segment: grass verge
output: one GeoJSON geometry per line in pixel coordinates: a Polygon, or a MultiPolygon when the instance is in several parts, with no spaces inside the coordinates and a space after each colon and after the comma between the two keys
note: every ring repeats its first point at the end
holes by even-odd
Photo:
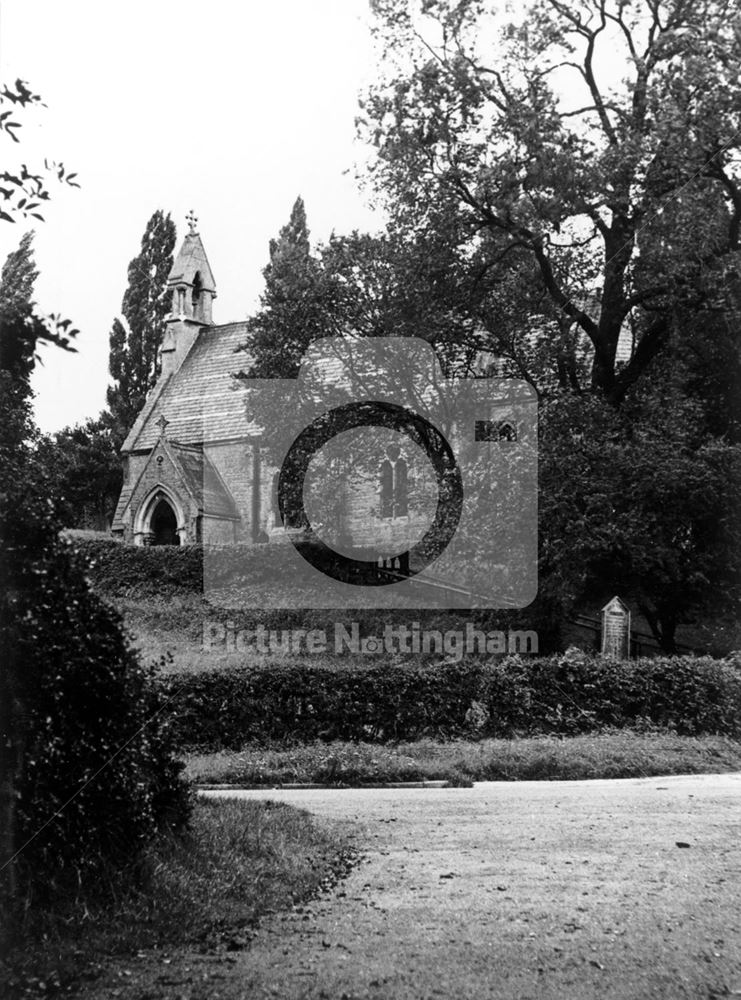
{"type": "Polygon", "coordinates": [[[186,772],[190,779],[201,784],[231,784],[257,787],[302,782],[347,786],[401,781],[444,780],[459,786],[478,780],[570,780],[741,771],[741,742],[718,736],[684,737],[671,733],[641,733],[621,731],[567,738],[541,737],[523,739],[437,742],[426,739],[408,743],[380,744],[337,742],[268,749],[246,748],[239,752],[227,751],[209,754],[193,754],[187,757],[186,772]]]}
{"type": "Polygon", "coordinates": [[[260,916],[310,898],[344,874],[352,862],[353,852],[344,827],[318,821],[304,811],[280,803],[201,799],[195,805],[191,827],[184,838],[164,840],[151,850],[137,868],[100,881],[96,895],[82,894],[47,908],[43,915],[34,907],[19,924],[13,950],[0,963],[0,995],[8,998],[42,996],[59,989],[68,992],[79,980],[94,979],[109,957],[134,954],[145,949],[165,949],[195,943],[203,950],[236,950],[247,945],[260,916]]]}

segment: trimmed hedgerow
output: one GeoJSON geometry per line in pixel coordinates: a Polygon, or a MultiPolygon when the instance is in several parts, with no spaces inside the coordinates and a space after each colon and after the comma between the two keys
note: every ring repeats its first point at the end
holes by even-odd
{"type": "Polygon", "coordinates": [[[551,733],[574,734],[594,732],[606,728],[652,725],[689,735],[710,734],[741,735],[741,659],[720,661],[709,658],[674,657],[615,662],[572,651],[564,655],[535,659],[509,657],[498,662],[468,662],[431,665],[390,664],[370,667],[273,663],[258,668],[209,671],[163,680],[167,693],[173,695],[174,730],[181,747],[208,749],[239,748],[247,743],[264,744],[274,741],[355,740],[371,741],[410,740],[426,734],[449,738],[466,733],[505,737],[551,733]]]}
{"type": "Polygon", "coordinates": [[[120,544],[113,539],[74,539],[75,548],[86,561],[91,582],[96,589],[110,595],[142,595],[154,594],[165,596],[178,592],[199,593],[204,590],[204,553],[210,553],[208,580],[210,588],[223,585],[258,584],[267,578],[274,578],[284,561],[289,575],[293,553],[288,546],[270,546],[270,566],[266,566],[266,547],[249,544],[239,544],[209,548],[198,545],[180,546],[136,546],[120,544]]]}
{"type": "Polygon", "coordinates": [[[175,591],[200,592],[203,588],[203,550],[197,546],[171,546],[137,547],[120,544],[114,540],[73,538],[73,545],[86,564],[87,573],[92,585],[96,590],[109,595],[158,594],[168,594],[175,591]]]}

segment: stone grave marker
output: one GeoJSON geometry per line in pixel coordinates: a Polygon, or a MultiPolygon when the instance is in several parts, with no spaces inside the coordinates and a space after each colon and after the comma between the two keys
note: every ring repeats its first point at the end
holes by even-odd
{"type": "Polygon", "coordinates": [[[601,649],[602,654],[614,659],[623,659],[630,657],[631,611],[619,597],[615,596],[602,610],[601,649]]]}

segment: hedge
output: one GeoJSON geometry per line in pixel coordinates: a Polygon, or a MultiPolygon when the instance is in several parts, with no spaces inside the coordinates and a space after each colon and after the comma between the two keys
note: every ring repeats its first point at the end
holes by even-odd
{"type": "Polygon", "coordinates": [[[476,661],[430,665],[390,664],[366,667],[282,662],[249,669],[233,668],[164,678],[166,695],[173,695],[173,730],[181,747],[215,750],[276,741],[305,742],[320,740],[409,740],[425,735],[452,737],[467,733],[510,738],[518,735],[590,733],[608,727],[656,726],[689,735],[718,734],[741,737],[741,659],[738,655],[723,661],[689,657],[657,658],[614,662],[573,650],[563,655],[532,659],[509,657],[497,662],[476,661]]]}
{"type": "Polygon", "coordinates": [[[126,639],[119,614],[90,591],[73,547],[61,541],[33,563],[34,590],[20,587],[13,592],[12,612],[0,630],[0,650],[6,665],[12,661],[19,704],[23,711],[23,765],[17,787],[15,842],[19,850],[20,881],[25,890],[40,894],[95,880],[97,871],[127,863],[149,844],[158,830],[179,828],[188,821],[191,795],[181,775],[182,764],[176,759],[168,715],[152,668],[145,667],[126,639]]]}
{"type": "Polygon", "coordinates": [[[178,591],[199,593],[203,588],[203,559],[202,548],[195,546],[172,546],[138,547],[120,544],[113,540],[71,538],[70,543],[87,565],[87,574],[94,589],[108,595],[122,596],[132,594],[148,595],[152,593],[168,594],[178,591]]]}

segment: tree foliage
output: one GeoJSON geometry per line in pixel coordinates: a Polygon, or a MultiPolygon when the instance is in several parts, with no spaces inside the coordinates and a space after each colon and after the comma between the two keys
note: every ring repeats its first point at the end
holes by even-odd
{"type": "Polygon", "coordinates": [[[618,593],[638,606],[663,650],[674,653],[678,625],[733,616],[741,593],[741,516],[737,501],[741,486],[741,450],[736,445],[707,434],[707,417],[699,400],[687,397],[675,375],[664,365],[659,377],[642,393],[632,395],[618,411],[599,397],[566,396],[546,402],[541,412],[540,495],[541,585],[566,611],[604,600],[618,593]]]}
{"type": "MultiPolygon", "coordinates": [[[[441,217],[455,216],[465,231],[469,257],[499,297],[513,279],[534,283],[521,323],[556,345],[560,383],[584,387],[577,350],[585,341],[589,349],[589,385],[619,403],[669,343],[678,311],[708,303],[723,309],[730,274],[738,267],[741,191],[739,173],[741,84],[740,19],[735,6],[725,0],[634,0],[580,0],[574,5],[555,0],[534,0],[518,19],[507,22],[493,7],[474,0],[376,0],[373,4],[387,72],[365,99],[360,129],[378,149],[371,180],[397,223],[413,230],[435,229],[441,217]],[[630,335],[629,358],[621,364],[617,350],[622,330],[630,335]],[[609,68],[617,54],[627,69],[623,80],[611,77],[609,68]]],[[[501,319],[481,313],[494,351],[501,354],[501,319]]]]}
{"type": "Polygon", "coordinates": [[[250,378],[279,377],[294,377],[306,347],[311,341],[325,334],[329,323],[326,294],[319,262],[311,250],[304,202],[300,195],[293,205],[289,221],[269,243],[269,261],[263,271],[265,286],[258,313],[248,319],[248,330],[244,348],[250,359],[245,375],[250,378]]]}
{"type": "Polygon", "coordinates": [[[43,465],[50,480],[52,492],[58,503],[60,520],[65,527],[101,530],[109,530],[122,484],[121,463],[108,421],[102,416],[42,437],[37,443],[37,458],[43,465]]]}
{"type": "Polygon", "coordinates": [[[0,273],[0,311],[7,321],[14,319],[28,325],[28,339],[22,337],[6,338],[0,346],[3,366],[18,373],[30,371],[34,363],[34,356],[27,356],[26,348],[29,341],[37,347],[40,343],[52,343],[68,351],[74,352],[73,341],[79,331],[73,327],[71,321],[54,314],[44,315],[38,312],[33,301],[33,289],[38,274],[33,251],[33,232],[29,231],[21,238],[18,248],[8,254],[0,273]],[[18,352],[16,357],[10,356],[14,352],[18,352]]]}
{"type": "Polygon", "coordinates": [[[32,303],[34,285],[39,273],[35,263],[32,246],[34,235],[32,230],[23,235],[17,249],[8,255],[0,273],[0,307],[10,314],[17,314],[24,305],[32,303]]]}
{"type": "Polygon", "coordinates": [[[38,435],[31,418],[29,381],[38,336],[45,331],[28,306],[19,314],[0,314],[0,458],[4,471],[0,499],[0,731],[0,864],[3,869],[0,902],[17,906],[21,889],[27,898],[94,878],[101,865],[120,863],[140,849],[162,821],[181,822],[186,810],[186,799],[159,715],[160,705],[150,674],[127,643],[118,614],[89,591],[85,566],[60,536],[59,505],[53,477],[34,446],[38,435]]]}
{"type": "MultiPolygon", "coordinates": [[[[0,221],[15,222],[17,217],[24,218],[30,217],[43,221],[43,216],[38,212],[42,204],[50,199],[47,181],[50,175],[70,187],[79,187],[75,173],[69,173],[61,162],[45,160],[42,172],[34,172],[25,164],[21,164],[18,169],[0,171],[0,221]]],[[[19,113],[43,104],[39,95],[30,90],[27,84],[19,79],[12,85],[0,86],[0,134],[16,143],[20,142],[17,132],[24,126],[19,113]]]]}
{"type": "Polygon", "coordinates": [[[251,360],[244,374],[248,378],[295,377],[309,344],[322,337],[353,335],[358,337],[417,336],[435,345],[443,363],[465,358],[470,362],[478,346],[469,305],[472,292],[470,270],[449,233],[438,231],[416,237],[391,228],[377,235],[354,231],[346,235],[332,234],[328,241],[311,250],[303,200],[298,198],[293,208],[290,221],[270,243],[270,261],[264,271],[265,287],[259,312],[248,321],[248,335],[243,348],[251,360]]]}
{"type": "Polygon", "coordinates": [[[130,430],[159,374],[159,350],[165,330],[165,321],[170,309],[170,302],[166,290],[166,282],[172,267],[176,236],[175,226],[169,215],[157,210],[149,220],[142,238],[140,252],[130,263],[128,269],[128,286],[123,298],[121,316],[115,318],[110,335],[109,368],[113,383],[108,389],[107,398],[114,437],[119,447],[130,430]]]}
{"type": "Polygon", "coordinates": [[[40,459],[37,430],[32,421],[30,380],[40,340],[67,346],[72,332],[69,322],[38,317],[30,300],[35,272],[28,238],[7,261],[0,288],[0,464],[4,470],[0,490],[0,844],[0,931],[4,945],[18,913],[41,896],[94,884],[101,871],[136,856],[161,823],[182,823],[187,815],[187,795],[161,719],[162,706],[149,669],[144,668],[126,640],[119,615],[90,591],[83,565],[69,545],[60,539],[59,502],[49,468],[40,459]]]}

